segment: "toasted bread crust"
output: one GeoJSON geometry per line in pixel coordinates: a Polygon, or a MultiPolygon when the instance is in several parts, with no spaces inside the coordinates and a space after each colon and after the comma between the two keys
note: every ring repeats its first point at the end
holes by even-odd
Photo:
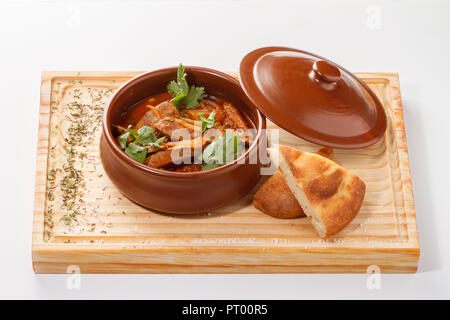
{"type": "Polygon", "coordinates": [[[273,217],[283,219],[303,217],[305,214],[302,209],[297,200],[287,185],[285,179],[279,170],[278,172],[267,180],[259,189],[255,195],[253,201],[253,205],[259,210],[273,217]]]}
{"type": "MultiPolygon", "coordinates": [[[[259,210],[273,217],[282,219],[297,218],[306,216],[302,208],[294,195],[288,186],[282,173],[279,170],[275,175],[269,178],[260,188],[255,195],[253,201],[253,205],[259,210]]],[[[333,148],[323,147],[316,152],[323,156],[331,159],[334,154],[333,148]]]]}
{"type": "Polygon", "coordinates": [[[341,193],[346,194],[346,196],[341,197],[332,204],[326,201],[320,205],[316,204],[317,211],[326,214],[321,214],[322,220],[327,230],[326,235],[331,235],[336,233],[346,226],[347,224],[351,222],[358,213],[361,207],[364,197],[366,185],[358,176],[353,176],[342,183],[342,189],[341,193]]]}
{"type": "Polygon", "coordinates": [[[302,203],[302,199],[292,190],[297,199],[308,215],[307,207],[314,211],[317,221],[321,222],[323,230],[317,230],[323,236],[331,235],[337,232],[347,225],[359,212],[365,193],[365,184],[360,178],[341,167],[334,162],[317,154],[308,153],[292,148],[285,146],[280,146],[280,153],[281,157],[280,161],[284,161],[291,172],[296,184],[302,191],[307,199],[308,203],[302,203]]]}

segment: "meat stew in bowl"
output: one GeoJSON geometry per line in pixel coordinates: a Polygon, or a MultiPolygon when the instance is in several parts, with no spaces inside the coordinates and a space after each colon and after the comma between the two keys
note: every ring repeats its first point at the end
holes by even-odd
{"type": "MultiPolygon", "coordinates": [[[[118,190],[132,201],[142,206],[156,211],[179,214],[192,214],[210,211],[224,206],[245,196],[255,185],[260,177],[262,164],[260,152],[265,154],[266,146],[265,132],[266,126],[265,118],[245,94],[236,78],[228,74],[212,69],[194,66],[188,66],[186,71],[189,84],[194,84],[205,88],[208,95],[199,100],[195,99],[200,91],[195,89],[190,95],[185,95],[185,90],[178,87],[177,67],[166,68],[143,73],[129,80],[116,90],[105,108],[102,125],[103,132],[100,141],[100,156],[105,173],[118,190]],[[178,103],[181,112],[183,103],[193,110],[200,107],[200,101],[207,99],[214,100],[221,99],[232,104],[239,110],[250,130],[255,135],[250,135],[248,147],[244,145],[248,150],[235,160],[223,165],[215,163],[210,164],[218,167],[212,170],[191,172],[177,172],[168,167],[155,168],[134,159],[119,146],[118,138],[125,133],[117,129],[116,124],[126,128],[131,124],[135,125],[149,109],[145,106],[139,111],[139,102],[147,104],[150,97],[161,98],[150,103],[154,108],[162,102],[173,99],[174,104],[178,103]],[[180,91],[167,94],[167,85],[175,79],[177,86],[171,84],[171,89],[180,91]],[[158,95],[164,93],[166,97],[158,95]],[[199,105],[194,107],[196,101],[199,105]]],[[[219,140],[220,136],[198,152],[207,159],[220,159],[220,142],[227,147],[237,139],[235,135],[224,132],[225,139],[219,140]],[[209,155],[206,148],[210,145],[217,146],[209,155]]],[[[159,137],[150,137],[149,129],[142,129],[145,140],[156,141],[159,137]]],[[[134,141],[136,132],[132,132],[131,143],[122,137],[126,147],[134,141]]],[[[236,157],[235,148],[226,148],[226,153],[236,157]]],[[[204,136],[209,132],[218,129],[214,127],[205,129],[204,136]]],[[[194,153],[193,160],[198,159],[198,155],[194,153]]],[[[177,142],[166,139],[165,143],[177,142]]],[[[202,158],[201,167],[206,165],[202,158]]],[[[133,127],[128,130],[140,130],[133,127]]],[[[246,142],[245,136],[240,141],[246,142]]]]}
{"type": "Polygon", "coordinates": [[[171,81],[167,87],[168,91],[149,97],[137,103],[128,110],[122,123],[115,124],[116,134],[116,141],[122,150],[133,159],[153,168],[177,172],[193,172],[214,169],[237,159],[246,152],[254,137],[251,124],[233,104],[221,98],[205,94],[203,87],[188,86],[184,67],[180,64],[177,74],[177,81],[171,81]]]}

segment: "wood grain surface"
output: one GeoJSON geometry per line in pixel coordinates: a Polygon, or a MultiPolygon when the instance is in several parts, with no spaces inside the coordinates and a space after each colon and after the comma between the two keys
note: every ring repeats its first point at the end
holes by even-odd
{"type": "MultiPolygon", "coordinates": [[[[334,149],[336,162],[359,176],[366,182],[367,191],[360,213],[347,227],[337,234],[326,239],[319,238],[307,217],[285,220],[275,219],[260,212],[252,206],[252,198],[257,189],[269,176],[263,176],[256,187],[242,199],[228,206],[208,213],[189,216],[179,216],[152,212],[131,202],[115,188],[104,173],[98,154],[98,142],[101,131],[101,117],[104,106],[115,89],[127,80],[141,72],[43,72],[42,77],[39,132],[36,171],[32,254],[34,271],[38,273],[60,273],[71,272],[70,266],[77,266],[82,273],[307,273],[365,273],[370,265],[376,265],[385,273],[409,273],[417,271],[419,248],[398,75],[382,73],[357,73],[380,98],[387,112],[388,126],[385,137],[379,142],[365,149],[345,150],[334,149]]],[[[279,133],[280,143],[308,151],[317,151],[320,146],[309,143],[282,130],[274,131],[279,133]]],[[[279,129],[269,121],[268,128],[279,129]]]]}

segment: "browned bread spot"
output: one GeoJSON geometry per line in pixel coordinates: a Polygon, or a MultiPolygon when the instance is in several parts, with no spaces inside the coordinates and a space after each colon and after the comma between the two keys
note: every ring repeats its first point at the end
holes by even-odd
{"type": "Polygon", "coordinates": [[[322,175],[312,180],[304,185],[304,192],[311,195],[310,199],[309,197],[310,202],[318,202],[322,200],[327,199],[335,195],[341,185],[344,172],[339,168],[330,173],[322,175]]]}

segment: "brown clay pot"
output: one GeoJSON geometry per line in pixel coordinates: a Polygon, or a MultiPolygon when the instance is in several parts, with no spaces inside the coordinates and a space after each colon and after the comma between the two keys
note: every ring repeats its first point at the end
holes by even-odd
{"type": "Polygon", "coordinates": [[[115,141],[111,129],[112,124],[117,124],[122,122],[127,110],[140,100],[165,91],[168,83],[176,78],[177,67],[173,67],[150,72],[137,76],[120,87],[112,97],[105,110],[103,120],[103,131],[100,143],[100,155],[104,169],[111,180],[123,194],[131,200],[147,208],[168,213],[189,214],[205,212],[224,206],[239,199],[250,191],[260,176],[260,163],[250,164],[248,158],[257,154],[259,149],[264,147],[264,141],[265,137],[263,131],[266,127],[265,118],[257,109],[244,93],[238,81],[229,75],[215,70],[199,67],[186,67],[188,83],[203,86],[208,94],[220,97],[234,104],[254,127],[257,131],[256,139],[250,148],[240,159],[218,168],[207,171],[187,173],[165,171],[149,167],[132,159],[121,150],[115,141]],[[245,156],[245,163],[236,163],[241,161],[245,156]]]}

